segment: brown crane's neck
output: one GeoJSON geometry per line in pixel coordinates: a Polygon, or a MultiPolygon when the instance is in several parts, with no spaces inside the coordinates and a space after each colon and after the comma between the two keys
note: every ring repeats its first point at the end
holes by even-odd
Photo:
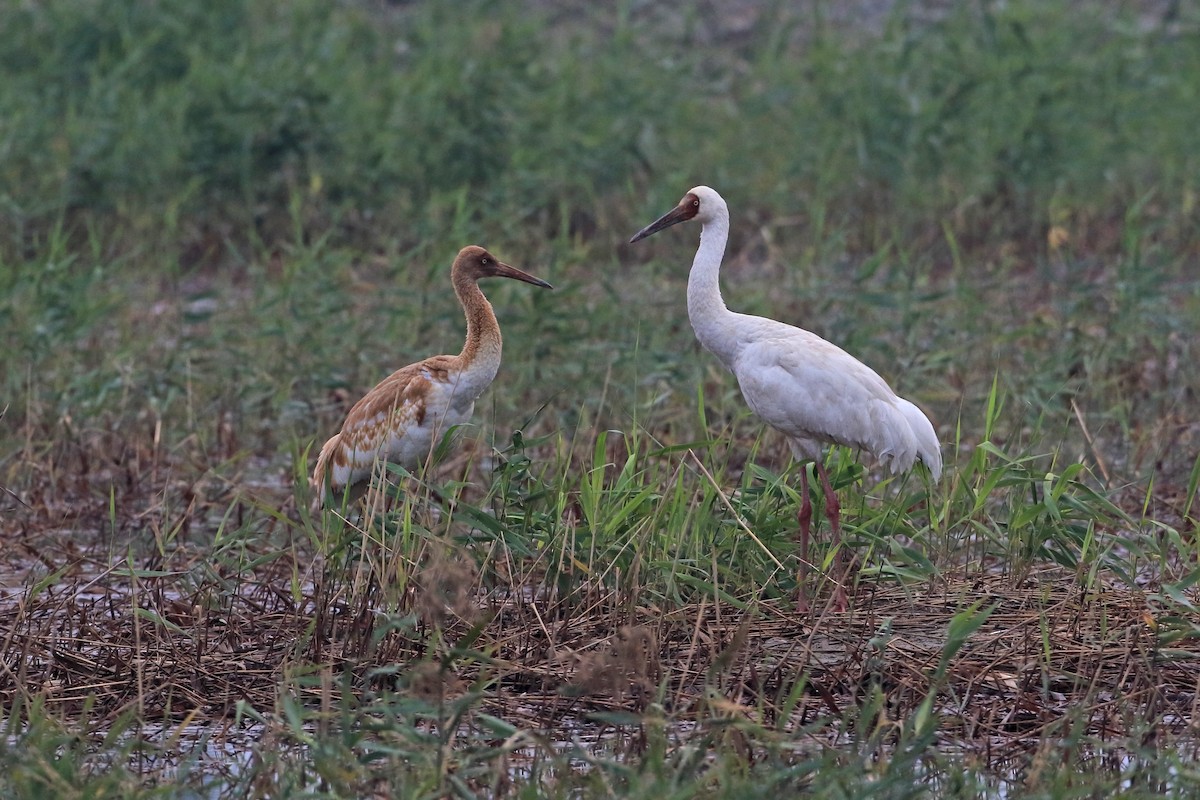
{"type": "Polygon", "coordinates": [[[476,279],[462,271],[454,270],[452,280],[455,293],[463,308],[467,324],[466,340],[462,351],[458,357],[462,368],[469,368],[481,361],[489,367],[494,363],[498,367],[502,343],[500,328],[492,307],[476,283],[476,279]]]}

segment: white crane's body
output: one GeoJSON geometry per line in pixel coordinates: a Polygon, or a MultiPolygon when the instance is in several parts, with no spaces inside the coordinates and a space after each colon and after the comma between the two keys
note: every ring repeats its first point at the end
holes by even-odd
{"type": "MultiPolygon", "coordinates": [[[[692,220],[702,222],[700,242],[689,275],[687,293],[689,319],[701,344],[735,375],[747,404],[762,420],[785,435],[796,460],[814,462],[826,495],[826,511],[836,535],[838,530],[838,505],[822,466],[822,446],[832,444],[851,446],[867,453],[890,468],[893,473],[910,469],[917,460],[925,464],[936,481],[943,470],[939,442],[930,420],[912,403],[898,396],[876,372],[840,348],[806,330],[771,319],[729,311],[720,293],[719,272],[728,238],[730,216],[724,199],[713,189],[701,185],[690,190],[676,207],[634,236],[634,242],[677,223],[692,220]]],[[[806,551],[811,510],[806,472],[802,471],[801,546],[806,551]]]]}

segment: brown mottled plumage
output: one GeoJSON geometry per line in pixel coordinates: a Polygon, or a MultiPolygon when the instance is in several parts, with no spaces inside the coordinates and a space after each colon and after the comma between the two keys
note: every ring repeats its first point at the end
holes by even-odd
{"type": "Polygon", "coordinates": [[[470,419],[476,398],[490,385],[500,366],[502,341],[499,326],[491,306],[475,282],[484,277],[508,277],[550,289],[548,283],[501,262],[480,246],[467,246],[458,253],[451,271],[453,288],[463,308],[467,323],[467,338],[459,356],[437,355],[398,369],[360,399],[350,411],[339,433],[330,438],[321,449],[311,481],[322,503],[328,489],[338,494],[349,488],[351,497],[359,496],[378,461],[392,462],[411,469],[423,462],[447,430],[470,419]]]}

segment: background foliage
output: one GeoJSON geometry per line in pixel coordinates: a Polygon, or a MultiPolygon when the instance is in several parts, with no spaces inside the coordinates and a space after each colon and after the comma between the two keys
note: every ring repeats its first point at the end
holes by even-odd
{"type": "MultiPolygon", "coordinates": [[[[784,601],[791,588],[774,563],[789,558],[796,497],[785,448],[749,415],[732,381],[694,343],[682,299],[695,230],[626,246],[629,236],[699,182],[719,188],[734,213],[724,290],[731,307],[807,326],[859,356],[930,412],[946,445],[949,476],[926,503],[919,482],[860,481],[848,453],[833,453],[865,580],[932,581],[1003,575],[1010,587],[1053,567],[1090,589],[1115,585],[1146,601],[1164,642],[1185,649],[1194,632],[1197,359],[1200,19],[1190,4],[1073,2],[837,4],[423,3],[116,0],[0,4],[0,472],[5,608],[53,600],[65,564],[85,583],[117,562],[147,580],[176,579],[236,607],[230,575],[312,599],[311,613],[336,594],[403,616],[436,547],[450,543],[475,564],[459,582],[604,594],[597,630],[639,623],[638,598],[664,613],[700,602],[784,601]],[[306,513],[305,460],[364,390],[396,366],[459,346],[462,322],[445,277],[454,251],[473,242],[556,284],[555,293],[488,284],[507,339],[502,375],[435,483],[467,509],[435,523],[415,522],[411,497],[397,538],[363,536],[306,513]],[[520,570],[497,567],[500,545],[520,570]]],[[[535,787],[603,787],[609,794],[753,795],[791,786],[822,796],[984,793],[1000,785],[1038,797],[1194,788],[1194,771],[1144,735],[1064,756],[1071,778],[1039,771],[1037,757],[967,770],[934,736],[919,697],[885,748],[880,731],[795,754],[811,730],[712,729],[685,747],[673,719],[612,722],[639,733],[585,770],[547,745],[531,768],[535,787]]],[[[365,699],[349,676],[339,736],[359,736],[368,718],[409,743],[385,757],[338,736],[289,679],[278,681],[280,701],[245,706],[302,755],[276,757],[258,749],[240,779],[272,792],[363,793],[364,787],[414,785],[432,793],[480,791],[498,755],[488,742],[535,730],[501,721],[459,750],[427,738],[430,710],[401,696],[365,699]]],[[[0,678],[9,730],[0,750],[0,786],[17,793],[169,791],[164,772],[135,765],[148,714],[116,706],[89,728],[86,713],[50,704],[22,678],[28,650],[0,678]]],[[[461,659],[439,649],[441,619],[425,631],[393,626],[415,662],[461,659]]],[[[441,731],[492,698],[484,681],[455,710],[436,706],[441,731]]],[[[884,694],[857,696],[842,731],[868,725],[884,694]]],[[[965,600],[954,617],[965,630],[987,617],[965,600]]],[[[354,657],[383,659],[380,638],[364,637],[354,657]]],[[[1031,747],[1044,756],[1060,731],[1045,730],[1031,747]]],[[[245,789],[219,781],[201,793],[245,789]]]]}

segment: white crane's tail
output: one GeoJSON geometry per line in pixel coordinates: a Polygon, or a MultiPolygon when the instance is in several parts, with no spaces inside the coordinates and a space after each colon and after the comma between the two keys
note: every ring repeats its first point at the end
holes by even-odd
{"type": "Polygon", "coordinates": [[[940,444],[932,424],[928,418],[917,406],[906,400],[899,398],[899,407],[911,429],[916,446],[916,457],[925,464],[935,482],[940,478],[943,465],[940,444]]]}

